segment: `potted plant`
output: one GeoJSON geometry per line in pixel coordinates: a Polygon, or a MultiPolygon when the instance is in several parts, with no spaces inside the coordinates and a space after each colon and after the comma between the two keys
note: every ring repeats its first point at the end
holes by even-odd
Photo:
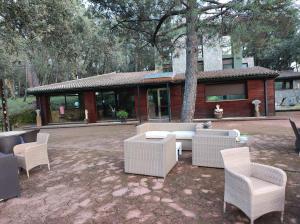
{"type": "Polygon", "coordinates": [[[121,110],[117,112],[116,115],[119,119],[121,122],[126,122],[126,120],[128,117],[128,112],[125,111],[125,110],[121,110]]]}

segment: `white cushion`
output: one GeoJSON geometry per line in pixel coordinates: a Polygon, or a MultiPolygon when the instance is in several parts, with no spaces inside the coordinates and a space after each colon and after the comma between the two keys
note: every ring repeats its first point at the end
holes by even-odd
{"type": "Polygon", "coordinates": [[[234,130],[229,130],[229,137],[236,137],[236,140],[239,141],[240,139],[240,131],[236,129],[232,129],[234,130]]]}
{"type": "Polygon", "coordinates": [[[145,137],[148,138],[155,138],[157,139],[166,138],[168,134],[171,134],[171,132],[167,131],[148,131],[146,132],[145,133],[145,137]]]}
{"type": "Polygon", "coordinates": [[[182,139],[191,140],[195,134],[195,132],[193,131],[175,131],[171,133],[176,135],[176,139],[182,139]]]}

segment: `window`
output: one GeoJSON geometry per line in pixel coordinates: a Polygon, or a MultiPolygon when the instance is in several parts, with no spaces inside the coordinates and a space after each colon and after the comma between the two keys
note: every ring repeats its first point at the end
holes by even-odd
{"type": "Polygon", "coordinates": [[[198,60],[202,60],[203,56],[203,46],[201,43],[198,47],[198,60]]]}
{"type": "Polygon", "coordinates": [[[230,36],[224,36],[221,38],[221,42],[222,54],[224,56],[231,56],[232,54],[231,38],[230,36]]]}
{"type": "Polygon", "coordinates": [[[232,69],[233,67],[233,59],[223,59],[223,69],[232,69]]]}
{"type": "Polygon", "coordinates": [[[275,90],[280,90],[289,89],[293,89],[293,81],[287,80],[289,81],[276,81],[275,84],[275,90]]]}
{"type": "Polygon", "coordinates": [[[223,101],[230,100],[239,100],[246,99],[246,87],[245,83],[236,83],[232,84],[220,84],[206,85],[205,89],[206,101],[211,102],[223,101]]]}
{"type": "Polygon", "coordinates": [[[248,63],[242,63],[242,68],[248,68],[248,63]]]}
{"type": "Polygon", "coordinates": [[[203,61],[198,61],[197,65],[198,67],[198,71],[204,71],[204,66],[203,61]]]}

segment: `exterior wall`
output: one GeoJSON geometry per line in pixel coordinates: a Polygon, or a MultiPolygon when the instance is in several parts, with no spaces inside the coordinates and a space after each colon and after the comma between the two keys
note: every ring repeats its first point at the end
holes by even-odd
{"type": "Polygon", "coordinates": [[[213,39],[215,40],[205,41],[204,40],[203,49],[203,55],[204,71],[208,71],[221,70],[223,69],[222,52],[222,49],[220,43],[218,39],[213,39]]]}
{"type": "MultiPolygon", "coordinates": [[[[219,104],[224,110],[224,117],[245,116],[254,116],[254,107],[251,102],[256,99],[260,100],[262,102],[260,108],[261,114],[264,115],[265,113],[265,99],[264,84],[264,80],[246,80],[247,94],[247,99],[243,100],[238,100],[215,102],[206,102],[205,93],[205,84],[201,83],[198,83],[197,92],[197,96],[195,110],[195,118],[206,118],[213,117],[213,112],[216,105],[219,104]]],[[[175,99],[174,97],[178,92],[179,86],[174,86],[171,90],[171,103],[172,119],[180,119],[181,105],[178,104],[179,100],[182,104],[183,93],[182,91],[181,97],[177,95],[175,99]]],[[[269,79],[267,83],[268,89],[268,105],[269,115],[275,115],[274,106],[274,81],[269,79]]],[[[181,91],[182,89],[181,85],[180,87],[181,91]]]]}
{"type": "Polygon", "coordinates": [[[186,69],[186,49],[184,48],[176,48],[174,54],[172,56],[172,66],[173,72],[178,73],[185,73],[186,69]]]}
{"type": "Polygon", "coordinates": [[[246,57],[248,58],[243,58],[242,61],[242,63],[247,63],[249,68],[252,67],[254,67],[254,58],[252,57],[246,57]]]}
{"type": "Polygon", "coordinates": [[[268,115],[270,116],[274,116],[276,114],[275,107],[275,81],[273,80],[267,80],[267,87],[268,103],[268,115]]]}
{"type": "Polygon", "coordinates": [[[146,120],[148,120],[147,100],[147,88],[144,88],[140,87],[140,99],[138,98],[138,94],[136,91],[135,98],[135,110],[137,115],[137,119],[146,120]]]}
{"type": "Polygon", "coordinates": [[[87,91],[89,92],[84,92],[83,97],[84,95],[84,107],[88,112],[88,122],[91,123],[95,123],[97,120],[97,116],[96,99],[95,92],[93,91],[87,91]]]}
{"type": "Polygon", "coordinates": [[[170,101],[171,107],[171,116],[172,120],[179,120],[181,116],[181,109],[183,101],[183,85],[179,84],[177,85],[170,86],[170,93],[171,103],[170,101]]]}

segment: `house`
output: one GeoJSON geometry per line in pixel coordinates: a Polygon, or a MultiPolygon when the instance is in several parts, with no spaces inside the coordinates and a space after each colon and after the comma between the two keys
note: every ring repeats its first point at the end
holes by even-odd
{"type": "Polygon", "coordinates": [[[275,87],[276,111],[298,110],[300,109],[300,72],[295,72],[292,70],[287,70],[285,71],[280,71],[278,76],[275,81],[275,87]]]}
{"type": "MultiPolygon", "coordinates": [[[[85,109],[88,113],[88,122],[95,122],[116,119],[115,112],[119,110],[126,110],[129,114],[129,118],[140,120],[160,120],[164,119],[171,120],[176,120],[180,119],[185,77],[183,73],[146,71],[141,72],[117,73],[112,73],[47,85],[37,87],[28,89],[28,93],[36,96],[37,100],[37,105],[41,112],[43,125],[54,123],[67,122],[83,122],[85,115],[85,109]]],[[[251,67],[249,68],[229,69],[217,71],[208,71],[198,72],[197,77],[198,82],[196,103],[195,118],[202,118],[213,117],[213,111],[217,103],[224,109],[224,117],[243,116],[253,116],[254,110],[252,103],[253,100],[257,99],[261,101],[261,113],[265,115],[275,115],[275,101],[274,80],[279,74],[272,70],[260,67],[251,67]]]]}
{"type": "MultiPolygon", "coordinates": [[[[238,46],[237,41],[233,41],[230,36],[223,36],[220,38],[213,38],[208,40],[204,38],[202,39],[201,43],[198,47],[198,71],[213,71],[220,70],[241,68],[254,67],[254,58],[252,57],[242,58],[242,47],[238,46]]],[[[172,71],[178,73],[184,73],[186,69],[186,60],[185,37],[182,37],[178,42],[177,46],[172,56],[172,71]]]]}

